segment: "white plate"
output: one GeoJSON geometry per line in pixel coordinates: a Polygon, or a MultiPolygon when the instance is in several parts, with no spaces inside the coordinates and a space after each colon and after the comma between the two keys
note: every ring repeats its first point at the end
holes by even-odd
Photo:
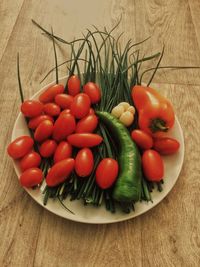
{"type": "MultiPolygon", "coordinates": [[[[84,206],[81,201],[70,201],[67,199],[64,204],[71,210],[75,213],[75,216],[62,207],[58,200],[54,200],[50,199],[45,207],[43,204],[43,196],[40,189],[35,190],[29,189],[24,188],[32,198],[46,209],[64,218],[79,222],[88,223],[98,224],[119,222],[133,218],[149,210],[155,206],[164,199],[164,197],[168,194],[175,184],[177,180],[181,170],[183,164],[184,154],[184,142],[183,133],[179,122],[176,117],[174,128],[169,132],[169,136],[176,138],[180,143],[180,147],[179,152],[173,155],[163,157],[165,170],[163,190],[162,192],[158,192],[156,188],[152,194],[153,203],[149,202],[150,203],[144,202],[146,201],[136,203],[135,207],[135,211],[128,214],[125,214],[119,211],[114,214],[107,211],[103,205],[97,208],[89,205],[88,206],[84,206]]],[[[22,114],[20,113],[17,118],[13,129],[12,136],[12,140],[22,135],[28,135],[29,133],[25,120],[22,114]]],[[[42,89],[31,98],[33,99],[38,99],[39,94],[55,83],[51,83],[42,89]]],[[[20,174],[19,166],[17,161],[13,161],[15,170],[18,178],[20,174]]],[[[65,78],[60,79],[60,83],[66,84],[67,77],[63,77],[65,78]]]]}

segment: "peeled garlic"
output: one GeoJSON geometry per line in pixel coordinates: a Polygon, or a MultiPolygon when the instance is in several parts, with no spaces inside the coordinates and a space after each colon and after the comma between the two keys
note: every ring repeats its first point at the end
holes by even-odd
{"type": "Polygon", "coordinates": [[[129,111],[133,114],[135,114],[135,108],[132,106],[131,106],[126,110],[129,111]]]}
{"type": "Polygon", "coordinates": [[[124,108],[125,107],[121,106],[117,105],[119,106],[114,107],[111,112],[111,114],[117,118],[119,118],[124,112],[124,108]]]}
{"type": "Polygon", "coordinates": [[[127,111],[127,110],[130,106],[131,105],[127,102],[122,102],[117,105],[119,106],[123,106],[125,111],[127,111]]]}
{"type": "Polygon", "coordinates": [[[134,118],[133,114],[129,111],[125,111],[120,117],[119,120],[126,126],[130,126],[133,122],[134,118]]]}

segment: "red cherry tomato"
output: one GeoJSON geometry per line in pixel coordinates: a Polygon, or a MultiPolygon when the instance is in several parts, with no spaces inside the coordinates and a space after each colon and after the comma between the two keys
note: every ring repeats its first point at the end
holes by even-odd
{"type": "Polygon", "coordinates": [[[53,131],[53,124],[52,122],[48,120],[45,120],[41,122],[36,129],[34,135],[34,139],[38,142],[42,142],[47,139],[52,135],[53,131]]]}
{"type": "Polygon", "coordinates": [[[135,131],[134,129],[131,133],[132,140],[141,148],[145,150],[152,148],[153,144],[153,140],[151,136],[145,132],[141,130],[137,129],[135,131]]]}
{"type": "Polygon", "coordinates": [[[90,99],[88,95],[83,93],[80,93],[74,97],[73,102],[72,102],[70,110],[71,110],[71,114],[75,116],[78,119],[80,119],[88,115],[90,108],[91,103],[90,99]]]}
{"type": "Polygon", "coordinates": [[[80,120],[79,121],[76,126],[76,128],[75,132],[78,133],[92,133],[96,128],[98,124],[98,119],[96,115],[89,115],[85,117],[80,120]]]}
{"type": "Polygon", "coordinates": [[[97,167],[96,172],[96,182],[100,188],[105,189],[109,188],[113,185],[117,178],[119,169],[117,161],[111,158],[104,158],[99,164],[97,167]]]}
{"type": "Polygon", "coordinates": [[[91,147],[99,145],[102,141],[103,139],[100,135],[89,133],[77,133],[75,134],[69,135],[67,138],[68,142],[73,146],[81,148],[86,147],[91,147]]]}
{"type": "Polygon", "coordinates": [[[39,166],[41,162],[41,158],[39,154],[38,153],[33,151],[34,152],[31,152],[27,154],[20,160],[19,165],[21,170],[24,171],[27,169],[37,167],[39,166]]]}
{"type": "Polygon", "coordinates": [[[162,159],[159,153],[154,150],[150,149],[144,152],[142,156],[142,166],[146,179],[150,181],[158,182],[163,178],[164,174],[164,164],[162,159]]]}
{"type": "Polygon", "coordinates": [[[57,104],[53,103],[48,103],[44,105],[44,113],[50,116],[55,117],[53,116],[57,116],[59,115],[61,110],[60,109],[60,108],[57,104]]]}
{"type": "Polygon", "coordinates": [[[48,173],[46,178],[46,182],[49,187],[52,187],[57,185],[65,181],[69,176],[73,170],[74,168],[74,159],[70,158],[63,160],[53,165],[49,172],[48,173]]]}
{"type": "Polygon", "coordinates": [[[71,113],[70,109],[66,109],[62,111],[59,116],[61,116],[65,114],[71,114],[71,113]]]}
{"type": "Polygon", "coordinates": [[[82,148],[78,153],[75,159],[75,170],[78,175],[78,176],[83,177],[89,176],[91,173],[93,169],[94,165],[94,159],[93,154],[91,150],[87,148],[82,148]]]}
{"type": "Polygon", "coordinates": [[[10,157],[12,157],[14,159],[18,159],[26,155],[32,149],[34,142],[32,138],[28,136],[22,136],[17,138],[8,145],[7,151],[10,157]]]}
{"type": "Polygon", "coordinates": [[[43,179],[43,175],[42,171],[38,168],[31,168],[26,170],[21,174],[21,175],[19,179],[22,186],[29,188],[30,188],[37,185],[41,183],[43,179]]]}
{"type": "Polygon", "coordinates": [[[93,108],[90,108],[89,111],[88,115],[94,115],[95,113],[95,112],[93,108]]]}
{"type": "Polygon", "coordinates": [[[54,163],[56,163],[63,160],[71,157],[72,153],[72,147],[68,142],[64,141],[63,141],[61,142],[60,142],[56,149],[55,153],[54,154],[54,163]]]}
{"type": "Polygon", "coordinates": [[[56,95],[55,99],[55,103],[63,109],[67,109],[71,107],[70,106],[73,100],[73,96],[66,94],[58,94],[60,95],[56,95]]]}
{"type": "Polygon", "coordinates": [[[55,152],[57,147],[57,143],[53,140],[47,139],[49,140],[44,141],[41,145],[39,149],[39,151],[42,157],[47,158],[51,157],[54,153],[55,152]]]}
{"type": "Polygon", "coordinates": [[[64,86],[61,84],[56,84],[50,87],[46,90],[39,96],[39,100],[44,103],[46,103],[53,102],[56,95],[60,94],[64,92],[64,86]]]}
{"type": "Polygon", "coordinates": [[[66,139],[67,136],[73,133],[76,127],[76,124],[74,116],[70,114],[63,114],[63,115],[58,117],[58,118],[55,122],[53,130],[53,139],[57,141],[61,141],[65,139],[66,139]]]}
{"type": "Polygon", "coordinates": [[[24,101],[21,105],[21,112],[23,113],[25,117],[29,117],[30,118],[38,116],[42,114],[43,110],[43,104],[36,100],[26,100],[28,101],[24,101]]]}
{"type": "Polygon", "coordinates": [[[42,121],[47,120],[51,121],[53,124],[54,120],[51,116],[45,115],[40,115],[36,117],[29,120],[28,127],[31,129],[35,130],[37,127],[42,121]]]}
{"type": "Polygon", "coordinates": [[[153,148],[161,154],[164,155],[168,155],[173,154],[177,152],[179,150],[180,144],[177,140],[172,138],[166,137],[167,138],[163,138],[155,140],[154,141],[153,148]]]}
{"type": "Polygon", "coordinates": [[[92,82],[89,82],[85,84],[83,88],[83,92],[87,94],[90,98],[92,104],[98,103],[100,101],[101,97],[101,91],[98,85],[92,82]]]}
{"type": "Polygon", "coordinates": [[[70,77],[69,78],[67,83],[68,91],[69,95],[75,96],[76,95],[79,93],[80,93],[81,83],[79,78],[77,77],[79,76],[73,75],[70,77]]]}

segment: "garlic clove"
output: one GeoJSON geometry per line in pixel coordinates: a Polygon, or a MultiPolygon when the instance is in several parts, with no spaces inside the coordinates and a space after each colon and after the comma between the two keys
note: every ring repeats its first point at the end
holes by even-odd
{"type": "Polygon", "coordinates": [[[128,106],[130,107],[126,110],[129,111],[134,115],[135,113],[135,108],[132,106],[128,106]]]}
{"type": "Polygon", "coordinates": [[[119,120],[126,126],[130,126],[133,122],[134,118],[133,114],[129,111],[125,111],[120,117],[119,120]]]}
{"type": "Polygon", "coordinates": [[[117,105],[119,106],[123,106],[125,111],[127,111],[127,110],[130,106],[131,105],[127,102],[122,102],[117,105]]]}
{"type": "Polygon", "coordinates": [[[117,105],[119,106],[114,107],[111,112],[111,114],[117,118],[119,118],[124,112],[124,108],[125,107],[121,106],[117,105]]]}

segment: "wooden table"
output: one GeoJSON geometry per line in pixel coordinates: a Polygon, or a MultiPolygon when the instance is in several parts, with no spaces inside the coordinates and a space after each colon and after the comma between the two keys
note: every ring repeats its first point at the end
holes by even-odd
{"type": "MultiPolygon", "coordinates": [[[[54,64],[52,43],[31,22],[32,18],[44,26],[48,28],[52,25],[55,33],[69,41],[78,36],[93,25],[110,28],[116,24],[121,15],[122,20],[115,34],[124,31],[122,42],[131,38],[137,42],[149,36],[152,38],[143,45],[147,55],[161,50],[165,43],[165,52],[162,65],[187,65],[200,66],[200,22],[199,18],[200,10],[200,4],[199,0],[171,1],[151,1],[111,0],[97,1],[87,0],[83,1],[55,0],[32,1],[28,0],[0,0],[0,107],[0,214],[0,266],[46,266],[156,266],[160,267],[173,266],[200,266],[200,166],[199,162],[200,150],[200,110],[199,106],[200,98],[200,70],[159,71],[154,80],[155,86],[162,89],[173,103],[184,132],[186,150],[183,169],[176,185],[167,197],[156,207],[143,215],[131,220],[110,225],[88,225],[65,220],[47,211],[32,200],[19,184],[10,159],[6,153],[7,146],[10,141],[12,129],[19,110],[20,100],[16,75],[16,54],[20,52],[21,73],[26,99],[38,91],[42,85],[38,82],[54,64]]],[[[70,57],[64,46],[60,45],[58,53],[59,62],[70,57]]],[[[45,84],[55,79],[53,74],[48,77],[45,84]]],[[[61,69],[60,76],[64,75],[66,69],[61,69]]]]}

